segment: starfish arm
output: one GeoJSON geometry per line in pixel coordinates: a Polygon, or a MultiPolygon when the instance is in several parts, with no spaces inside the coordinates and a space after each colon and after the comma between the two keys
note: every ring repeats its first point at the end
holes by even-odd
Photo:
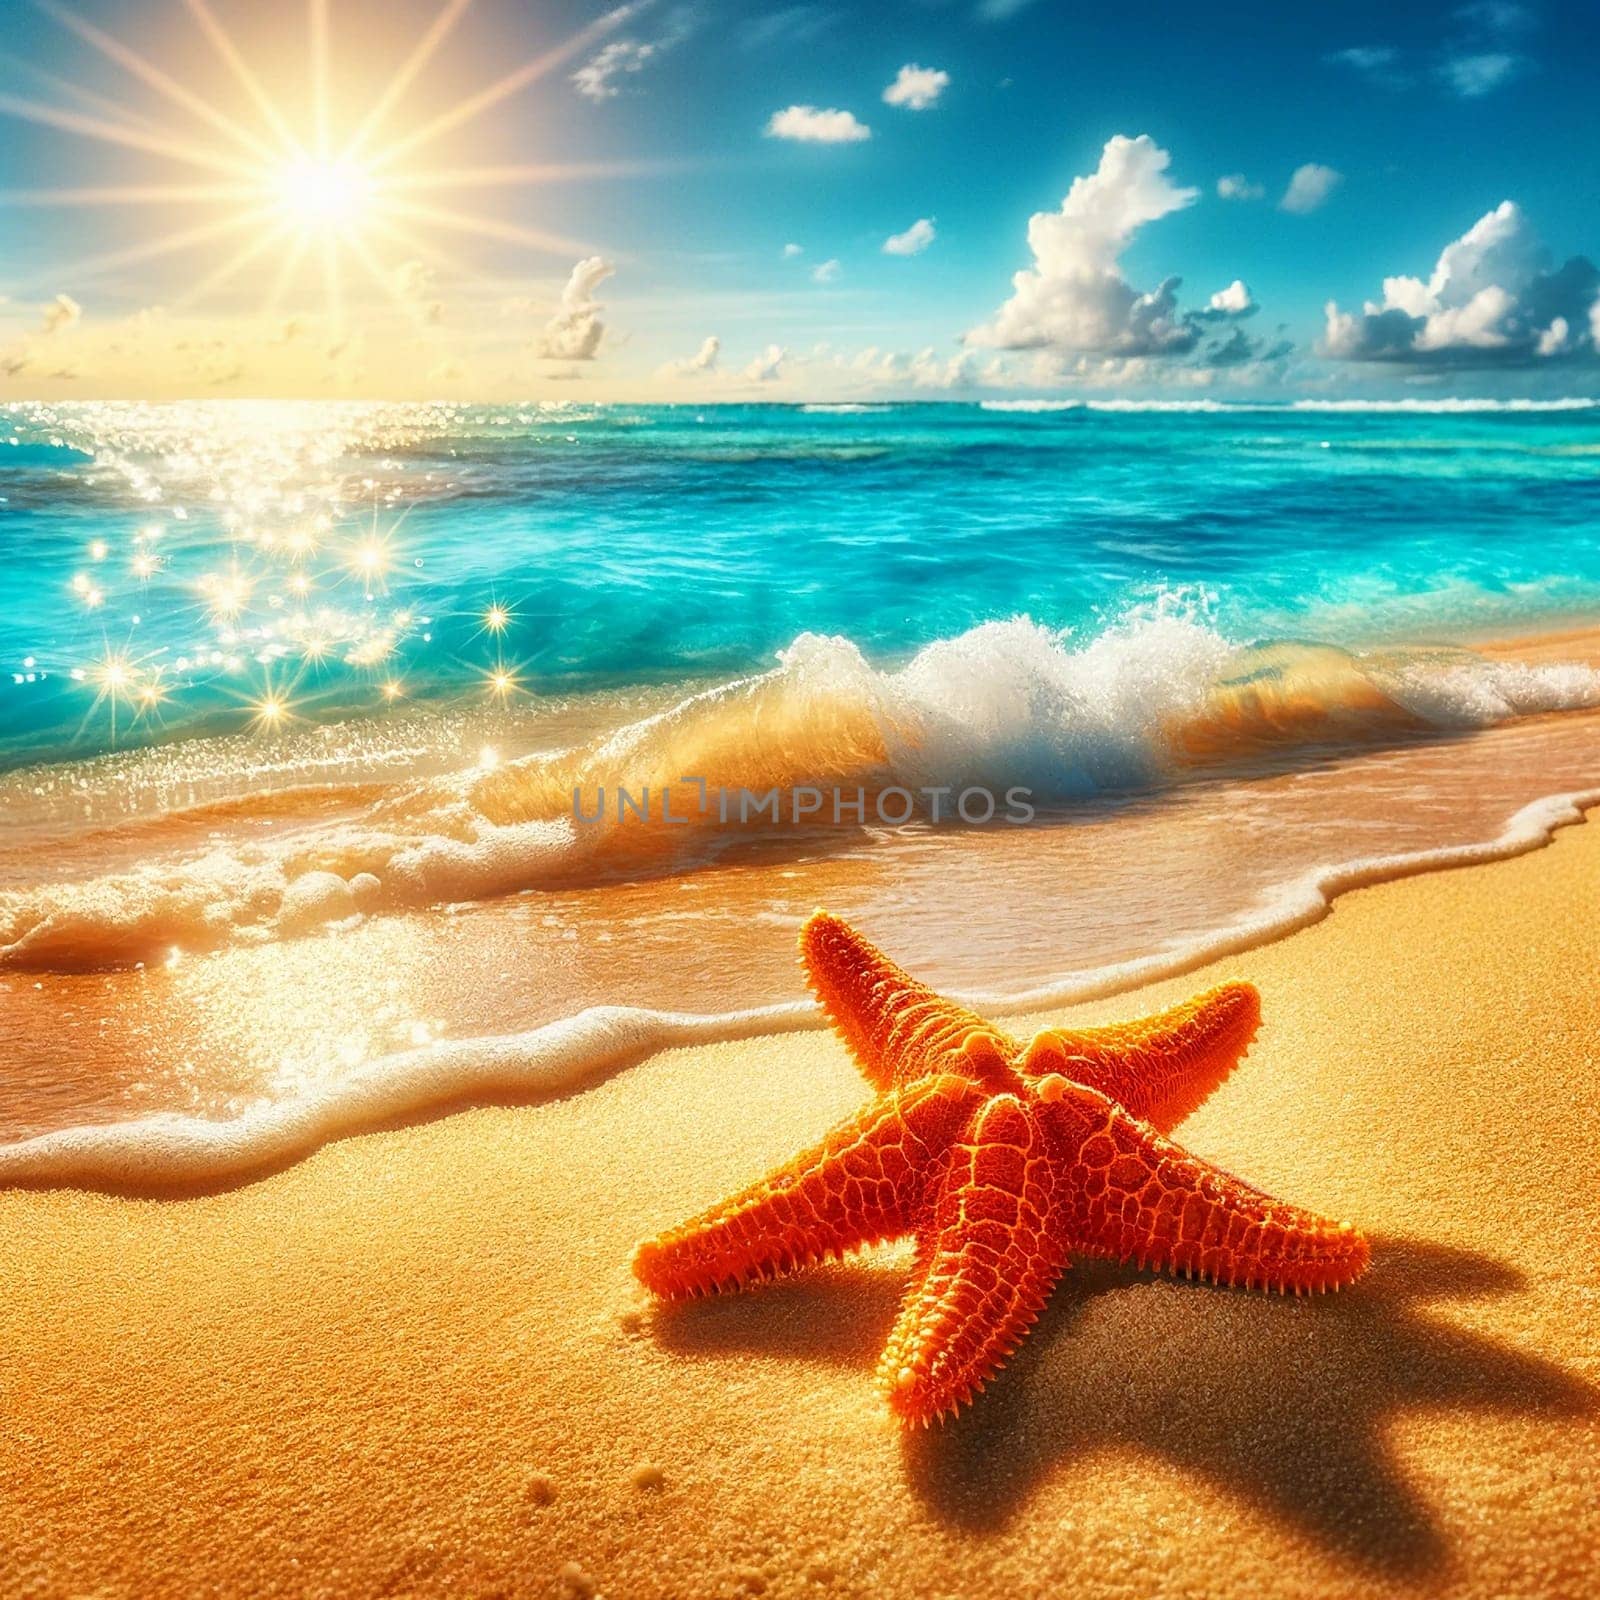
{"type": "Polygon", "coordinates": [[[1078,1142],[1065,1218],[1071,1249],[1235,1285],[1300,1292],[1338,1288],[1360,1276],[1370,1259],[1367,1240],[1347,1224],[1334,1222],[1274,1198],[1194,1156],[1092,1090],[1068,1084],[1057,1101],[1078,1142]]]}
{"type": "Polygon", "coordinates": [[[637,1248],[633,1265],[636,1277],[658,1296],[679,1298],[735,1288],[912,1232],[931,1174],[981,1102],[981,1094],[967,1081],[950,1075],[926,1079],[904,1091],[886,1095],[832,1131],[825,1140],[730,1199],[637,1248]]]}
{"type": "Polygon", "coordinates": [[[950,1071],[980,1080],[987,1065],[962,1059],[964,1042],[975,1033],[995,1045],[985,1056],[1002,1059],[1016,1055],[1017,1045],[971,1011],[943,997],[911,977],[840,918],[819,910],[807,921],[800,935],[801,958],[810,986],[865,1077],[879,1090],[907,1083],[931,1070],[950,1071]]]}
{"type": "Polygon", "coordinates": [[[1036,1076],[1057,1072],[1097,1090],[1165,1133],[1200,1106],[1243,1059],[1260,1026],[1260,994],[1250,983],[1230,981],[1167,1011],[1121,1024],[1075,1031],[1053,1030],[1036,1035],[1022,1060],[1023,1071],[1036,1076]]]}
{"type": "Polygon", "coordinates": [[[1056,1221],[1057,1184],[1036,1118],[1016,1097],[1003,1095],[988,1099],[965,1138],[953,1147],[930,1226],[920,1233],[917,1270],[880,1363],[879,1379],[892,1410],[905,1422],[924,1424],[967,1403],[1003,1364],[1033,1324],[1067,1262],[1061,1230],[1056,1221]]]}

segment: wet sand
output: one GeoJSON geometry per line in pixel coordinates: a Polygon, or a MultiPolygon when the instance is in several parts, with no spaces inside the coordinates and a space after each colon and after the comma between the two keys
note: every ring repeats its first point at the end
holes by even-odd
{"type": "Polygon", "coordinates": [[[903,1284],[904,1254],[890,1251],[738,1298],[659,1313],[628,1275],[631,1246],[788,1155],[864,1098],[842,1048],[818,1032],[669,1052],[564,1101],[478,1110],[339,1142],[262,1181],[178,1201],[61,1191],[0,1193],[6,1288],[0,1308],[0,1568],[7,1593],[54,1596],[264,1595],[951,1596],[1068,1592],[1084,1596],[1571,1595],[1600,1556],[1600,1200],[1593,1129],[1600,1044],[1600,830],[1584,825],[1530,856],[1351,892],[1317,926],[1176,981],[1061,1013],[1086,1020],[1128,1015],[1234,974],[1261,985],[1266,1025],[1248,1061],[1178,1137],[1272,1192],[1358,1223],[1375,1236],[1375,1266],[1354,1290],[1315,1301],[1268,1299],[1094,1264],[1072,1272],[1013,1365],[957,1423],[906,1439],[888,1422],[872,1374],[903,1284]]]}

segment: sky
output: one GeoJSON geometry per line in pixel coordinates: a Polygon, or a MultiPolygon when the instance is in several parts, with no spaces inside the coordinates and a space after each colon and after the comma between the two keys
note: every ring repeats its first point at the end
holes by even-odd
{"type": "Polygon", "coordinates": [[[1600,47],[1594,4],[1476,3],[1104,7],[1064,0],[650,0],[620,6],[539,0],[8,0],[0,61],[0,399],[240,396],[688,401],[1070,396],[1556,396],[1600,393],[1600,142],[1593,111],[1600,47]]]}

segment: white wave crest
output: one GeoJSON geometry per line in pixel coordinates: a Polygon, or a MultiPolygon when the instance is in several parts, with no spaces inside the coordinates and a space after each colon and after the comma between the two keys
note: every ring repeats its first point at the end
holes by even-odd
{"type": "Polygon", "coordinates": [[[393,788],[353,821],[308,825],[271,844],[246,842],[152,859],[134,870],[0,895],[0,966],[75,970],[163,959],[170,952],[296,935],[349,918],[584,882],[616,873],[691,870],[731,838],[726,819],[702,808],[704,788],[786,796],[806,788],[1023,791],[1034,806],[1060,806],[1105,792],[1157,788],[1206,763],[1247,760],[1263,749],[1483,726],[1528,714],[1600,705],[1600,673],[1581,665],[1518,665],[1447,650],[1358,657],[1333,647],[1284,644],[1239,649],[1180,599],[1166,597],[1081,642],[1023,618],[988,623],[926,647],[900,669],[876,668],[849,639],[804,634],[782,653],[775,669],[708,690],[579,747],[393,788]],[[617,815],[616,791],[654,795],[657,824],[643,826],[617,815]],[[686,826],[660,826],[663,797],[686,826]]]}
{"type": "Polygon", "coordinates": [[[980,401],[979,410],[998,413],[1045,413],[1069,411],[1083,408],[1084,403],[1079,400],[1051,399],[1004,399],[980,401]]]}

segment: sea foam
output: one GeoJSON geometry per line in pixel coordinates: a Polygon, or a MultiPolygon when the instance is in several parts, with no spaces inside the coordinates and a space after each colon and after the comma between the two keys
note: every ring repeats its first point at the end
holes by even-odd
{"type": "Polygon", "coordinates": [[[899,668],[876,667],[847,639],[802,634],[767,672],[733,680],[571,748],[391,787],[354,820],[304,826],[271,843],[240,841],[153,858],[133,870],[10,892],[0,898],[0,966],[76,971],[165,959],[173,948],[191,951],[305,933],[348,918],[626,877],[691,870],[736,840],[760,835],[701,803],[702,787],[788,797],[804,786],[874,796],[888,789],[1026,791],[1036,810],[1065,810],[1096,795],[1163,788],[1219,763],[1244,763],[1264,753],[1482,727],[1529,714],[1600,706],[1600,674],[1587,666],[1499,663],[1457,650],[1368,653],[1288,642],[1239,648],[1185,604],[1169,599],[1135,612],[1083,642],[1023,619],[989,623],[925,647],[899,668]],[[618,816],[617,790],[652,798],[650,819],[618,816]],[[610,794],[599,823],[580,822],[576,810],[610,794]],[[665,823],[663,805],[686,824],[665,823]]]}
{"type": "MultiPolygon", "coordinates": [[[[808,1002],[712,1015],[695,1015],[625,1007],[598,1007],[522,1034],[447,1041],[375,1059],[291,1100],[265,1103],[232,1120],[218,1121],[168,1114],[115,1124],[62,1129],[0,1147],[0,1186],[68,1186],[122,1193],[171,1193],[229,1184],[298,1160],[330,1141],[401,1122],[421,1120],[478,1102],[536,1101],[583,1089],[660,1051],[824,1025],[821,1011],[808,1002]]],[[[975,1008],[997,1018],[1093,1000],[1186,972],[1321,920],[1337,895],[1382,881],[1514,856],[1546,845],[1558,828],[1582,821],[1585,811],[1600,805],[1600,788],[1544,798],[1520,809],[1495,838],[1481,843],[1360,860],[1314,872],[1285,887],[1264,910],[1180,949],[1073,975],[1025,991],[962,995],[975,1008]]]]}

